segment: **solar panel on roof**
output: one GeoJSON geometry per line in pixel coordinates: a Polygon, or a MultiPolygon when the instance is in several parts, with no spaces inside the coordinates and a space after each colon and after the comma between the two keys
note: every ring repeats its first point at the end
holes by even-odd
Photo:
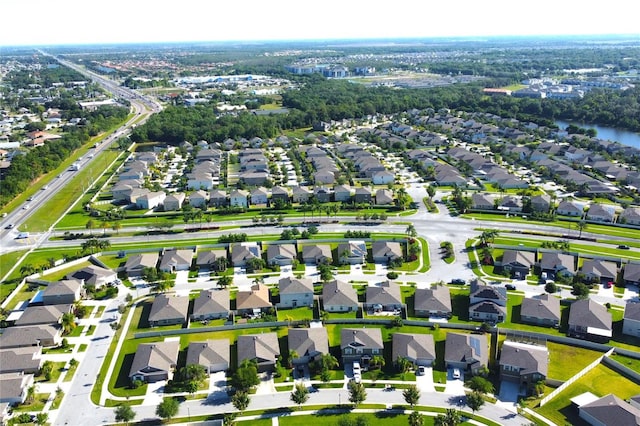
{"type": "Polygon", "coordinates": [[[476,354],[477,354],[481,353],[480,348],[480,343],[478,339],[474,337],[470,337],[469,342],[470,345],[473,349],[476,354]]]}

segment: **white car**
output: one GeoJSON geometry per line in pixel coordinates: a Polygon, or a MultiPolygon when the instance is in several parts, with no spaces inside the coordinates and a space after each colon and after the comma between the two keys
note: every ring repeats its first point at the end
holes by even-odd
{"type": "Polygon", "coordinates": [[[461,374],[459,369],[455,368],[454,370],[453,368],[452,377],[454,379],[459,379],[461,378],[461,374]]]}
{"type": "Polygon", "coordinates": [[[357,374],[361,374],[361,367],[359,363],[360,362],[353,362],[353,371],[354,375],[357,374]]]}

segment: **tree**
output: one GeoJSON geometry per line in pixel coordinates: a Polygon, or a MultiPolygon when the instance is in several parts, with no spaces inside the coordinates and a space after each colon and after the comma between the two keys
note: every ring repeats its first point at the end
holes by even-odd
{"type": "Polygon", "coordinates": [[[471,408],[474,413],[478,410],[484,405],[485,401],[483,396],[480,392],[474,391],[466,394],[466,402],[468,407],[471,408]]]}
{"type": "Polygon", "coordinates": [[[330,370],[335,368],[338,367],[339,363],[336,357],[328,353],[327,354],[323,354],[321,358],[321,364],[323,369],[325,369],[330,370]]]}
{"type": "Polygon", "coordinates": [[[27,393],[25,399],[25,403],[30,403],[34,401],[37,388],[36,389],[36,384],[34,384],[27,389],[27,393]]]}
{"type": "Polygon", "coordinates": [[[91,235],[92,235],[92,231],[95,227],[96,225],[94,220],[90,219],[91,220],[88,220],[85,226],[85,228],[89,230],[91,235]]]}
{"type": "Polygon", "coordinates": [[[74,313],[66,313],[62,315],[62,317],[61,322],[64,334],[68,334],[75,329],[76,325],[75,319],[76,320],[74,313]]]}
{"type": "Polygon", "coordinates": [[[185,380],[195,381],[198,384],[204,383],[208,375],[205,369],[202,365],[196,364],[189,364],[182,368],[181,373],[182,378],[185,380]]]}
{"type": "Polygon", "coordinates": [[[169,420],[177,415],[179,408],[179,403],[176,399],[172,398],[164,398],[162,402],[156,407],[156,414],[160,417],[165,420],[169,420]]]}
{"type": "Polygon", "coordinates": [[[249,360],[244,360],[233,375],[233,386],[237,389],[243,391],[248,391],[250,388],[259,384],[260,380],[258,376],[257,367],[255,363],[249,360]]]}
{"type": "Polygon", "coordinates": [[[379,369],[385,366],[385,360],[383,356],[378,355],[374,355],[371,359],[369,364],[371,369],[379,369]]]}
{"type": "Polygon", "coordinates": [[[115,412],[115,422],[121,422],[127,424],[132,421],[135,417],[135,413],[133,409],[129,405],[125,404],[121,404],[116,407],[115,412]]]}
{"type": "Polygon", "coordinates": [[[100,225],[103,230],[103,235],[107,234],[106,233],[106,229],[110,227],[112,225],[106,220],[102,220],[100,225]]]}
{"type": "Polygon", "coordinates": [[[320,274],[320,278],[323,282],[327,282],[332,280],[334,278],[333,273],[330,266],[327,264],[323,263],[318,266],[318,270],[320,274]]]}
{"type": "Polygon", "coordinates": [[[482,246],[486,246],[494,241],[494,240],[499,234],[498,230],[492,229],[487,229],[482,232],[480,236],[481,244],[482,246]]]}
{"type": "Polygon", "coordinates": [[[412,365],[411,361],[410,361],[404,357],[398,356],[396,363],[397,369],[402,373],[408,372],[411,369],[412,365]]]}
{"type": "Polygon", "coordinates": [[[120,222],[116,221],[115,220],[112,224],[112,228],[115,232],[119,234],[119,230],[122,228],[122,224],[120,222]]]}
{"type": "Polygon", "coordinates": [[[44,412],[36,413],[35,424],[38,425],[42,426],[46,424],[48,420],[48,413],[44,412]]]}
{"type": "Polygon", "coordinates": [[[454,409],[447,409],[445,415],[440,414],[436,417],[434,422],[434,426],[456,426],[460,424],[462,420],[461,417],[460,412],[454,409]]]}
{"type": "Polygon", "coordinates": [[[417,387],[417,386],[412,384],[403,391],[403,396],[407,404],[408,404],[413,408],[419,401],[421,395],[420,391],[417,387]]]}
{"type": "Polygon", "coordinates": [[[427,194],[428,194],[430,198],[433,198],[436,193],[436,192],[435,188],[431,185],[427,186],[427,194]]]}
{"type": "Polygon", "coordinates": [[[467,387],[474,391],[486,394],[487,393],[494,393],[494,387],[492,383],[488,380],[480,376],[475,376],[466,382],[467,387]]]}
{"type": "Polygon", "coordinates": [[[296,404],[297,404],[299,408],[303,404],[307,402],[309,398],[309,392],[307,388],[304,384],[298,383],[295,387],[290,397],[291,401],[296,404]]]}
{"type": "Polygon", "coordinates": [[[242,411],[246,410],[250,402],[250,398],[248,392],[239,390],[232,396],[231,401],[233,405],[238,411],[242,411]]]}
{"type": "Polygon", "coordinates": [[[218,280],[218,285],[225,288],[232,284],[233,280],[233,277],[229,275],[222,275],[218,280]]]}
{"type": "Polygon", "coordinates": [[[237,413],[225,413],[223,416],[223,426],[232,426],[234,423],[235,425],[235,420],[237,416],[237,413]]]}
{"type": "Polygon", "coordinates": [[[557,292],[557,285],[552,281],[551,281],[545,284],[545,291],[548,293],[553,293],[557,292]]]}
{"type": "Polygon", "coordinates": [[[585,284],[581,282],[577,282],[573,284],[572,290],[572,294],[576,296],[579,299],[585,299],[589,297],[590,290],[588,286],[585,284]]]}
{"type": "Polygon", "coordinates": [[[25,264],[20,268],[20,272],[23,277],[26,276],[30,275],[36,272],[36,270],[32,264],[25,264]]]}
{"type": "Polygon", "coordinates": [[[214,262],[214,270],[220,272],[222,272],[226,270],[228,266],[228,260],[226,257],[222,256],[220,257],[216,257],[215,261],[214,262]]]}
{"type": "Polygon", "coordinates": [[[413,224],[409,224],[406,229],[405,232],[407,235],[413,238],[417,237],[418,234],[414,225],[413,224]]]}
{"type": "Polygon", "coordinates": [[[424,419],[422,414],[421,414],[417,411],[413,411],[409,416],[408,420],[409,426],[422,426],[424,423],[424,419]]]}
{"type": "Polygon", "coordinates": [[[581,238],[583,230],[585,230],[587,227],[587,223],[583,220],[582,220],[577,223],[577,228],[579,231],[579,237],[577,238],[581,238]]]}
{"type": "Polygon", "coordinates": [[[356,407],[361,403],[365,401],[367,394],[364,385],[361,383],[356,383],[355,381],[351,381],[348,386],[349,394],[349,401],[356,407]]]}

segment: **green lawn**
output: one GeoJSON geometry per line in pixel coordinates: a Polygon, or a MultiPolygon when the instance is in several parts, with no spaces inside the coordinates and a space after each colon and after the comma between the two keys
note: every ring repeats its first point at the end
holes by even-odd
{"type": "Polygon", "coordinates": [[[597,351],[560,344],[552,342],[547,342],[547,346],[549,350],[549,356],[548,377],[553,379],[562,380],[567,380],[603,354],[597,351]]]}
{"type": "Polygon", "coordinates": [[[610,358],[618,362],[626,367],[639,373],[640,373],[640,360],[615,353],[610,356],[610,358]]]}
{"type": "Polygon", "coordinates": [[[18,412],[39,412],[43,410],[44,406],[48,400],[50,393],[36,393],[33,402],[26,404],[20,404],[13,408],[13,411],[18,412]]]}
{"type": "Polygon", "coordinates": [[[300,308],[284,309],[278,309],[277,316],[278,321],[287,321],[306,320],[304,319],[313,320],[313,308],[305,307],[298,307],[300,308]]]}
{"type": "Polygon", "coordinates": [[[79,363],[75,363],[77,364],[70,365],[68,369],[64,379],[63,380],[64,382],[68,382],[72,380],[75,373],[78,367],[79,363]]]}

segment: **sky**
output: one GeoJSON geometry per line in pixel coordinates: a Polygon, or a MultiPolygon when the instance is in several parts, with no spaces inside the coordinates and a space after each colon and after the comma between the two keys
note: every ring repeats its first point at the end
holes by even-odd
{"type": "Polygon", "coordinates": [[[154,42],[181,41],[230,41],[399,38],[434,37],[464,37],[538,35],[640,34],[637,11],[631,0],[609,0],[597,3],[593,0],[391,0],[310,0],[65,0],[0,0],[0,46],[154,42]]]}

